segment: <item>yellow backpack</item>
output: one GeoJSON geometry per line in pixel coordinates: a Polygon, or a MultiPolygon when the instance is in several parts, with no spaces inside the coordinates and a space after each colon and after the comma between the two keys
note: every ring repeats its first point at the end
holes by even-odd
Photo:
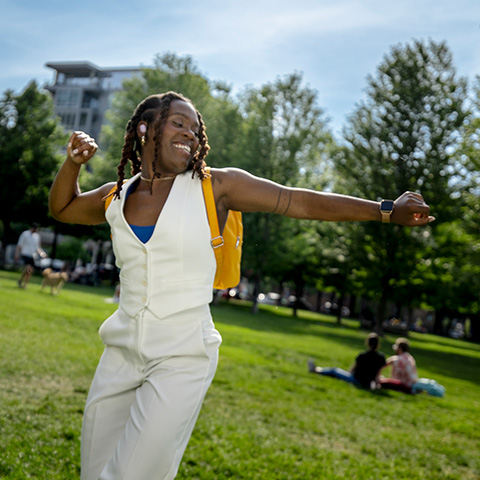
{"type": "MultiPolygon", "coordinates": [[[[202,185],[207,212],[211,233],[211,243],[215,255],[217,266],[213,287],[220,290],[237,286],[240,281],[240,272],[243,238],[243,229],[242,216],[241,212],[235,211],[229,211],[226,223],[223,231],[223,235],[220,235],[216,208],[212,187],[211,176],[202,181],[202,185]]],[[[105,202],[105,212],[113,199],[113,193],[116,188],[116,184],[110,191],[105,202]]],[[[206,170],[208,174],[210,170],[208,166],[206,170]]]]}
{"type": "MultiPolygon", "coordinates": [[[[216,208],[212,187],[211,176],[202,181],[202,186],[204,195],[211,233],[211,244],[214,250],[217,266],[214,283],[214,289],[223,289],[235,287],[239,284],[243,237],[243,229],[242,216],[241,212],[229,210],[227,219],[222,235],[220,235],[216,208]]],[[[206,170],[208,174],[210,170],[208,166],[206,170]]]]}

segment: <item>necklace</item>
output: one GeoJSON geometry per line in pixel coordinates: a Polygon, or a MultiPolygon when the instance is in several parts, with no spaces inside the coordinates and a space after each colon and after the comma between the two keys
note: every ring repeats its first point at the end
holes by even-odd
{"type": "Polygon", "coordinates": [[[171,176],[156,177],[152,178],[152,179],[141,176],[140,179],[151,183],[151,182],[158,181],[164,181],[172,179],[176,177],[176,175],[169,175],[171,176]]]}

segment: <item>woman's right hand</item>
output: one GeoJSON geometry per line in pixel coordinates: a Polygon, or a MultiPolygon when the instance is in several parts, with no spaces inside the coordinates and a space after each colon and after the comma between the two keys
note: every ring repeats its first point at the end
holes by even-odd
{"type": "Polygon", "coordinates": [[[78,165],[82,165],[87,163],[93,156],[97,150],[98,146],[93,138],[87,134],[83,132],[79,131],[75,131],[71,136],[67,145],[67,158],[78,165]]]}

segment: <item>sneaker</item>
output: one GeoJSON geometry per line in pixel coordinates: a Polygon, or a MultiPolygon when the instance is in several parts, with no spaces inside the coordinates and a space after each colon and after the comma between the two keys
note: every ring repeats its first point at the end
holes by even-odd
{"type": "Polygon", "coordinates": [[[315,373],[315,369],[316,369],[315,365],[312,359],[309,359],[308,362],[308,371],[311,373],[315,373]]]}
{"type": "Polygon", "coordinates": [[[374,380],[373,379],[370,383],[370,390],[373,391],[380,389],[381,387],[380,383],[378,383],[374,380]]]}

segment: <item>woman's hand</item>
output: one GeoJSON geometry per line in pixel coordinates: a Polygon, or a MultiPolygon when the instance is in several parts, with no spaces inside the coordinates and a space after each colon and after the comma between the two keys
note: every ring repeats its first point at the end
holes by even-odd
{"type": "Polygon", "coordinates": [[[406,226],[418,226],[425,225],[435,220],[435,217],[429,215],[430,211],[429,206],[425,203],[421,194],[410,192],[405,192],[395,200],[393,212],[391,216],[391,222],[406,226]]]}
{"type": "Polygon", "coordinates": [[[79,131],[75,131],[71,136],[67,145],[67,158],[78,165],[86,164],[93,156],[97,150],[98,146],[93,138],[87,134],[83,132],[79,131]]]}
{"type": "Polygon", "coordinates": [[[93,225],[105,222],[105,204],[103,198],[115,183],[106,184],[94,190],[82,193],[79,186],[78,179],[81,167],[93,157],[98,147],[93,138],[83,132],[76,131],[71,136],[67,146],[67,157],[61,166],[50,189],[49,202],[49,210],[51,215],[59,221],[69,223],[76,223],[88,225],[93,225]]]}

